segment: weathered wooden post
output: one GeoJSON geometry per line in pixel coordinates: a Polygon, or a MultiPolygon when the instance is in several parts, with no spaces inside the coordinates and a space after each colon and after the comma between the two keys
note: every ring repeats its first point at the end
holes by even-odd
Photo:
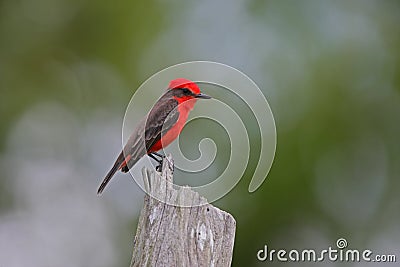
{"type": "Polygon", "coordinates": [[[147,169],[143,169],[143,177],[146,190],[152,193],[144,197],[144,205],[140,216],[134,243],[131,267],[144,266],[230,266],[232,258],[236,224],[233,216],[209,204],[206,199],[202,197],[196,192],[187,187],[176,190],[171,186],[173,179],[173,171],[174,167],[172,158],[170,154],[163,162],[161,175],[147,169]],[[183,207],[167,204],[157,199],[170,199],[167,203],[191,203],[194,207],[183,207]],[[156,200],[149,195],[158,196],[156,200]]]}

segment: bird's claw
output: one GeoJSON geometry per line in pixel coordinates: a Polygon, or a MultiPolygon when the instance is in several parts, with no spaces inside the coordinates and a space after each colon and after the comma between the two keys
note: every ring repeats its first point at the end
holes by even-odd
{"type": "Polygon", "coordinates": [[[155,152],[153,152],[149,154],[150,157],[154,159],[154,160],[158,162],[159,165],[156,166],[156,171],[161,172],[162,168],[163,161],[166,157],[165,156],[155,152]],[[159,158],[159,159],[155,157],[155,155],[161,158],[159,158]]]}
{"type": "Polygon", "coordinates": [[[162,163],[161,163],[157,166],[156,167],[156,171],[161,172],[162,168],[162,163]]]}

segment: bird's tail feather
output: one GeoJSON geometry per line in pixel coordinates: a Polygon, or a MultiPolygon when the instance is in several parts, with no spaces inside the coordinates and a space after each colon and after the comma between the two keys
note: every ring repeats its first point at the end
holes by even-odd
{"type": "Polygon", "coordinates": [[[124,161],[124,156],[122,151],[121,153],[114,164],[110,171],[107,174],[103,180],[101,184],[98,189],[97,194],[101,194],[106,186],[117,171],[117,170],[121,168],[121,166],[124,161]]]}

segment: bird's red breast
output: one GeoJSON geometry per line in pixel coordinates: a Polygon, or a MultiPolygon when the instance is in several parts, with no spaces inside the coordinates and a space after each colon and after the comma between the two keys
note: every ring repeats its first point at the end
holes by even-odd
{"type": "Polygon", "coordinates": [[[149,150],[148,153],[155,152],[160,150],[164,147],[166,147],[176,139],[179,135],[183,129],[187,120],[189,113],[188,108],[193,108],[195,100],[191,100],[186,102],[193,102],[191,103],[182,103],[178,104],[177,109],[179,113],[179,117],[176,123],[162,136],[160,140],[155,143],[149,150]]]}

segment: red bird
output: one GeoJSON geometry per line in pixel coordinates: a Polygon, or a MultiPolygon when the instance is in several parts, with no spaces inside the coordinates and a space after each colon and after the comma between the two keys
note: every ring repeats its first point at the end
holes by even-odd
{"type": "Polygon", "coordinates": [[[212,97],[202,94],[197,84],[187,79],[180,78],[171,81],[167,90],[155,104],[148,114],[138,125],[128,140],[122,152],[120,153],[113,166],[106,176],[98,189],[97,193],[100,194],[117,171],[120,170],[125,173],[129,171],[140,158],[146,154],[160,163],[162,162],[154,156],[163,157],[156,152],[167,146],[176,139],[182,130],[187,120],[189,113],[193,108],[198,98],[208,99],[212,97]]]}

